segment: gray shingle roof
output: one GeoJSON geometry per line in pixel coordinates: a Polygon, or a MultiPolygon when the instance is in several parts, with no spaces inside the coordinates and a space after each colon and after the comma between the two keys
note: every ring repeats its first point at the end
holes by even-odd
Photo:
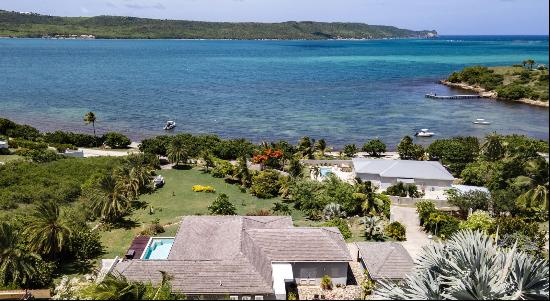
{"type": "Polygon", "coordinates": [[[411,273],[414,267],[413,259],[401,244],[394,242],[357,242],[356,245],[358,249],[371,278],[375,280],[384,279],[398,280],[406,278],[406,275],[411,273]]]}
{"type": "Polygon", "coordinates": [[[174,276],[172,283],[174,290],[188,294],[224,293],[263,294],[273,293],[271,261],[333,261],[342,262],[351,260],[346,244],[337,228],[294,228],[291,217],[272,216],[262,217],[238,216],[189,216],[183,218],[167,260],[131,260],[118,263],[115,269],[131,280],[142,281],[158,281],[161,277],[159,271],[164,271],[174,276]]]}
{"type": "Polygon", "coordinates": [[[164,271],[174,278],[171,282],[173,291],[188,294],[227,294],[231,293],[256,294],[271,294],[273,290],[270,284],[256,271],[247,258],[241,255],[230,260],[202,261],[182,261],[178,260],[174,261],[160,260],[130,260],[122,262],[116,265],[116,270],[130,279],[136,281],[146,282],[150,281],[155,284],[159,283],[161,279],[161,275],[159,271],[164,271]]]}
{"type": "Polygon", "coordinates": [[[353,158],[353,162],[355,173],[376,174],[385,177],[407,178],[420,179],[445,180],[451,181],[455,179],[439,162],[435,161],[396,160],[367,159],[363,158],[353,158]]]}

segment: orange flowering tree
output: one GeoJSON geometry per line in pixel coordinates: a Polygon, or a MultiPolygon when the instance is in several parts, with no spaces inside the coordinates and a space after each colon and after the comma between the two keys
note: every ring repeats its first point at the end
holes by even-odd
{"type": "Polygon", "coordinates": [[[271,148],[266,148],[260,153],[252,157],[252,162],[256,164],[260,164],[262,168],[265,166],[273,168],[279,168],[281,165],[281,160],[283,157],[283,151],[281,150],[275,150],[271,148]]]}

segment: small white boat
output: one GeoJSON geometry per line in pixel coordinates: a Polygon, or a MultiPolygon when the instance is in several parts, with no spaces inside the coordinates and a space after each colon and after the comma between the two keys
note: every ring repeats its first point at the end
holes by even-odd
{"type": "Polygon", "coordinates": [[[434,135],[434,133],[433,132],[429,132],[429,130],[427,129],[420,129],[422,130],[416,133],[415,132],[415,136],[420,137],[430,137],[434,135]]]}
{"type": "Polygon", "coordinates": [[[167,121],[164,127],[164,130],[170,130],[176,127],[176,125],[175,121],[168,120],[170,121],[167,121]]]}
{"type": "Polygon", "coordinates": [[[473,124],[486,125],[490,125],[491,123],[491,122],[484,120],[486,119],[479,118],[477,119],[474,121],[473,120],[473,124]]]}

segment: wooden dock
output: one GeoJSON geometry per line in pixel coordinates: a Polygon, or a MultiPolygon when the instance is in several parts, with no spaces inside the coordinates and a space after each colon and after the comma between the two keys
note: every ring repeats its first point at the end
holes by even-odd
{"type": "Polygon", "coordinates": [[[476,94],[477,95],[459,95],[441,96],[433,94],[426,94],[425,96],[426,98],[437,99],[472,99],[481,98],[481,96],[476,94]]]}

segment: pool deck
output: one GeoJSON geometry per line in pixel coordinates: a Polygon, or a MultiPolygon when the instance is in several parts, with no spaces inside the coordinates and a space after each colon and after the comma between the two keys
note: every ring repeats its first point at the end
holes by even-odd
{"type": "Polygon", "coordinates": [[[128,250],[134,250],[135,252],[133,259],[140,259],[143,253],[146,248],[150,238],[150,236],[138,236],[136,237],[135,237],[130,246],[128,250]]]}

